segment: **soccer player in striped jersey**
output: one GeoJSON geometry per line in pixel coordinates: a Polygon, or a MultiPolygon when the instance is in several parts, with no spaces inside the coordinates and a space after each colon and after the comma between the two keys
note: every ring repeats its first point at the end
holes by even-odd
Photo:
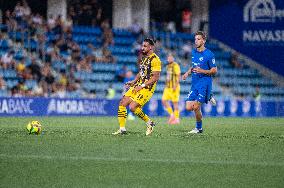
{"type": "Polygon", "coordinates": [[[162,64],[158,56],[154,52],[154,48],[155,40],[147,38],[143,40],[142,48],[142,52],[143,56],[139,64],[139,72],[136,76],[134,80],[128,82],[125,84],[131,88],[127,91],[124,95],[119,104],[118,113],[119,130],[113,133],[113,135],[119,135],[127,133],[125,127],[127,115],[127,111],[126,107],[129,106],[129,109],[137,116],[145,122],[147,126],[146,135],[150,135],[153,131],[155,124],[142,110],[142,108],[151,98],[155,91],[157,82],[159,80],[161,69],[162,64]]]}
{"type": "Polygon", "coordinates": [[[180,123],[179,116],[179,110],[178,105],[180,94],[180,66],[174,60],[173,54],[169,54],[167,58],[168,63],[167,66],[167,70],[166,83],[163,94],[162,99],[162,103],[169,115],[169,118],[168,123],[171,124],[178,124],[180,123]],[[174,110],[172,108],[170,102],[174,103],[173,104],[174,110]]]}

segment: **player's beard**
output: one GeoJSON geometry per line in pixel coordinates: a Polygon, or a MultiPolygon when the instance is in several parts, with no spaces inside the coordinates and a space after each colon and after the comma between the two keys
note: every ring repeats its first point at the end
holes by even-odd
{"type": "Polygon", "coordinates": [[[148,52],[144,51],[142,51],[142,55],[145,55],[143,56],[147,55],[148,52]]]}

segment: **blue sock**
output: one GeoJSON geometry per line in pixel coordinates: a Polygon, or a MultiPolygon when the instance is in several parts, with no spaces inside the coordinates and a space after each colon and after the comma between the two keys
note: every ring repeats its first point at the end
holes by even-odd
{"type": "Polygon", "coordinates": [[[196,122],[196,128],[198,129],[202,129],[202,121],[198,122],[196,122]]]}

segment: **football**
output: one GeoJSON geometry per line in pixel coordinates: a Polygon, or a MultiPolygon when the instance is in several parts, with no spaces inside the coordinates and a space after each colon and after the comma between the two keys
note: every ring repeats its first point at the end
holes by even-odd
{"type": "Polygon", "coordinates": [[[37,135],[41,133],[42,131],[42,126],[40,122],[38,121],[32,121],[28,123],[26,128],[29,134],[35,134],[37,135]]]}

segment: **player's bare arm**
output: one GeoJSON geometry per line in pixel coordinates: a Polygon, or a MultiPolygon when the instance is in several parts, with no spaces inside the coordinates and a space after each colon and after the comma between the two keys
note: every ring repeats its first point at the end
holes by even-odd
{"type": "Polygon", "coordinates": [[[158,81],[160,76],[160,72],[158,71],[154,71],[153,74],[150,79],[140,86],[136,86],[134,89],[135,92],[137,92],[141,90],[143,88],[151,85],[158,81]]]}
{"type": "Polygon", "coordinates": [[[201,67],[195,67],[197,68],[193,68],[192,71],[195,73],[200,73],[205,74],[211,76],[216,74],[217,72],[217,67],[214,67],[209,70],[205,70],[200,68],[201,67]]]}
{"type": "Polygon", "coordinates": [[[182,79],[185,80],[186,80],[187,77],[191,74],[192,68],[190,67],[187,72],[182,75],[182,79]]]}

